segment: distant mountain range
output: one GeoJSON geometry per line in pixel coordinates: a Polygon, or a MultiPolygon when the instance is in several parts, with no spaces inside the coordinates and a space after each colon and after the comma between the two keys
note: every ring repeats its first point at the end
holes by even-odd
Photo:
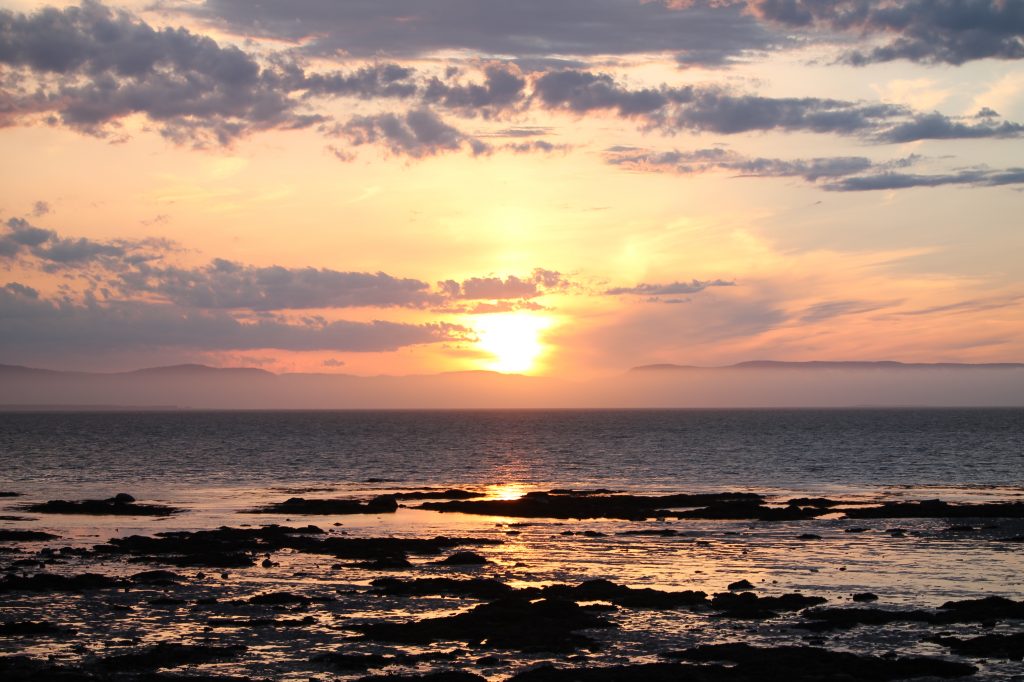
{"type": "Polygon", "coordinates": [[[0,410],[136,409],[266,409],[369,409],[747,407],[954,406],[1024,406],[1024,363],[991,363],[809,362],[750,361],[719,368],[666,364],[640,366],[613,377],[575,381],[555,376],[509,375],[483,371],[452,372],[428,375],[366,377],[342,374],[292,373],[277,374],[256,368],[217,368],[193,364],[104,373],[58,371],[0,364],[0,410]]]}
{"type": "Polygon", "coordinates": [[[906,363],[894,361],[808,361],[800,362],[757,360],[737,363],[732,365],[708,367],[672,364],[651,364],[631,368],[632,372],[704,370],[743,369],[802,369],[878,370],[925,369],[1024,369],[1024,363],[906,363]]]}

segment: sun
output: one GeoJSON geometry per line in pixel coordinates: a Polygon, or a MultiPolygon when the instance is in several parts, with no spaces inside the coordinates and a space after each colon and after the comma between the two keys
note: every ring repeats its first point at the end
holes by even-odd
{"type": "Polygon", "coordinates": [[[478,338],[476,344],[478,348],[494,358],[485,362],[484,368],[505,373],[525,373],[534,369],[538,360],[546,351],[546,347],[542,340],[542,332],[552,324],[551,320],[542,316],[527,313],[487,314],[473,324],[478,338]]]}

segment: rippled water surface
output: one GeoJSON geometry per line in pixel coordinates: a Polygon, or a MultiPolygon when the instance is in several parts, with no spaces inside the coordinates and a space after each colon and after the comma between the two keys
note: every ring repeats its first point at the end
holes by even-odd
{"type": "MultiPolygon", "coordinates": [[[[35,570],[30,561],[48,559],[45,572],[123,576],[159,566],[128,563],[122,558],[59,552],[61,546],[86,550],[117,536],[277,523],[298,526],[314,523],[333,537],[430,537],[442,535],[500,540],[501,544],[473,548],[490,562],[478,567],[441,567],[438,556],[410,555],[411,567],[395,572],[340,565],[333,557],[284,550],[272,556],[273,566],[218,570],[170,567],[184,578],[177,586],[74,594],[0,594],[5,620],[51,620],[76,629],[75,638],[44,636],[0,640],[0,653],[21,654],[76,665],[163,641],[248,645],[240,659],[200,666],[201,671],[299,680],[358,677],[367,673],[328,670],[310,659],[314,652],[401,653],[456,652],[450,660],[390,666],[383,673],[459,668],[499,681],[539,661],[578,666],[656,660],[659,653],[705,643],[806,644],[879,655],[890,651],[960,660],[926,638],[935,633],[916,623],[822,633],[804,631],[795,612],[751,622],[699,609],[652,610],[620,608],[609,616],[618,628],[592,632],[602,649],[564,654],[479,650],[454,641],[406,647],[358,639],[358,623],[399,621],[462,612],[479,601],[452,597],[385,597],[373,593],[370,581],[382,577],[492,577],[518,588],[603,578],[634,587],[722,592],[730,582],[747,578],[760,596],[796,592],[824,597],[830,606],[850,606],[853,592],[874,592],[880,608],[936,608],[947,600],[993,596],[1024,600],[1024,543],[1005,541],[1024,534],[1021,519],[944,520],[918,519],[846,520],[839,514],[788,522],[688,520],[525,519],[427,511],[410,500],[394,513],[314,516],[240,513],[252,507],[294,496],[358,498],[402,490],[457,487],[483,491],[490,498],[514,498],[532,490],[605,488],[643,493],[743,490],[764,493],[775,503],[797,494],[825,495],[855,501],[940,498],[957,502],[1024,500],[1024,410],[866,410],[690,411],[228,412],[0,414],[0,488],[22,496],[0,500],[0,528],[43,530],[61,536],[53,541],[0,543],[0,565],[15,573],[35,570]],[[95,517],[27,513],[19,507],[38,500],[105,497],[121,491],[186,509],[171,517],[95,517]],[[306,618],[313,620],[303,627],[228,628],[208,625],[227,618],[306,618]],[[304,606],[269,607],[247,604],[248,597],[271,591],[286,591],[314,599],[304,606]],[[666,528],[677,531],[672,537],[627,534],[666,528]]],[[[974,679],[1016,680],[1021,667],[1013,661],[983,660],[974,679]]],[[[963,636],[1021,631],[1024,622],[949,625],[947,631],[963,636]]]]}

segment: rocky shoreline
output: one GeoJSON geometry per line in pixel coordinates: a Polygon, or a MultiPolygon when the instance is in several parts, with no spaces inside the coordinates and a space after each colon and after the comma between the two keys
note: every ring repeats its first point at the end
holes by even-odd
{"type": "MultiPolygon", "coordinates": [[[[895,542],[933,543],[965,554],[984,546],[1021,560],[1020,502],[953,505],[934,500],[867,503],[810,497],[778,500],[752,493],[644,496],[600,491],[552,490],[505,501],[481,498],[479,492],[451,489],[374,495],[366,499],[291,499],[264,504],[257,513],[319,518],[412,514],[439,524],[451,517],[502,517],[469,526],[470,533],[428,536],[351,533],[338,522],[247,525],[120,534],[95,543],[66,542],[52,522],[37,530],[28,521],[8,522],[0,530],[0,677],[6,680],[428,680],[604,681],[613,680],[728,682],[791,680],[1012,679],[1024,655],[1024,601],[1019,586],[935,604],[891,603],[871,592],[850,592],[789,590],[764,577],[733,575],[725,584],[694,569],[685,589],[665,589],[592,574],[609,551],[656,558],[682,549],[704,552],[725,541],[735,556],[784,550],[799,558],[831,543],[833,555],[880,552],[895,542]],[[766,527],[775,539],[769,543],[748,534],[766,527]],[[573,524],[602,519],[601,531],[573,524]],[[929,526],[888,527],[889,519],[929,526]],[[589,559],[574,566],[573,553],[589,559]]],[[[186,510],[139,502],[123,493],[104,500],[10,505],[58,521],[62,515],[132,516],[162,507],[180,521],[186,510]]],[[[643,575],[640,561],[629,575],[643,575]]]]}

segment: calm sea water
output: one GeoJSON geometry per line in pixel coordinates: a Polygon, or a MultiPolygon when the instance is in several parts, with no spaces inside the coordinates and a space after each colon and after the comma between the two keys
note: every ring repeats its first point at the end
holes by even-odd
{"type": "MultiPolygon", "coordinates": [[[[278,551],[270,567],[256,566],[225,572],[150,563],[185,575],[178,587],[73,593],[11,593],[3,596],[6,619],[53,622],[76,629],[75,637],[0,638],[0,654],[19,654],[75,666],[108,654],[111,640],[141,646],[162,642],[241,644],[251,647],[239,660],[205,666],[204,671],[296,682],[320,678],[326,671],[310,657],[325,650],[392,655],[409,652],[409,646],[355,640],[351,622],[393,622],[445,615],[470,608],[476,602],[448,597],[382,598],[370,589],[373,578],[493,578],[517,587],[570,584],[600,577],[634,587],[719,592],[738,579],[750,580],[762,596],[798,592],[827,598],[829,606],[849,606],[852,593],[874,592],[884,608],[936,608],[947,600],[1000,596],[1024,599],[1024,544],[1006,540],[1024,534],[1024,519],[980,519],[954,529],[946,519],[847,520],[839,513],[802,521],[701,520],[521,519],[429,511],[412,502],[393,513],[313,516],[240,513],[257,505],[291,496],[364,498],[385,491],[433,486],[482,489],[488,496],[513,497],[532,489],[568,487],[657,492],[745,489],[785,498],[793,492],[879,499],[1024,500],[1024,410],[866,410],[318,412],[0,413],[0,489],[23,493],[0,501],[0,527],[45,531],[59,538],[0,547],[0,571],[24,572],[26,561],[46,561],[49,573],[131,575],[141,565],[89,549],[111,537],[233,526],[318,524],[334,537],[461,536],[501,541],[479,549],[489,564],[450,568],[430,556],[410,556],[412,566],[396,572],[348,565],[315,553],[278,551]],[[172,517],[124,517],[25,513],[25,502],[107,496],[122,491],[185,509],[172,517]],[[209,628],[207,618],[279,617],[276,607],[256,607],[247,600],[267,591],[289,591],[314,600],[296,611],[313,620],[302,628],[209,628]],[[664,537],[644,533],[668,528],[678,533],[664,537]]],[[[705,611],[621,608],[612,615],[620,628],[595,633],[604,648],[589,664],[658,660],[657,653],[708,643],[744,642],[766,646],[807,644],[801,614],[787,613],[762,621],[740,621],[705,611]]],[[[936,630],[911,623],[841,630],[827,636],[829,648],[876,655],[890,653],[950,657],[947,650],[927,640],[936,630]]],[[[449,662],[417,667],[415,673],[438,667],[474,670],[495,682],[552,657],[548,652],[499,651],[494,664],[470,649],[449,662]]],[[[974,659],[980,680],[1020,680],[1018,661],[974,659]]],[[[941,626],[960,637],[1011,631],[1014,626],[968,624],[941,626]]],[[[580,664],[562,656],[559,665],[580,664]]]]}
{"type": "Polygon", "coordinates": [[[547,411],[0,413],[0,450],[4,463],[0,476],[3,487],[35,494],[94,490],[247,487],[314,484],[357,485],[374,478],[412,486],[520,483],[528,487],[560,486],[607,487],[626,490],[675,491],[733,488],[867,492],[883,487],[952,487],[963,490],[1024,489],[1024,410],[1016,409],[855,410],[717,410],[547,411]]]}

